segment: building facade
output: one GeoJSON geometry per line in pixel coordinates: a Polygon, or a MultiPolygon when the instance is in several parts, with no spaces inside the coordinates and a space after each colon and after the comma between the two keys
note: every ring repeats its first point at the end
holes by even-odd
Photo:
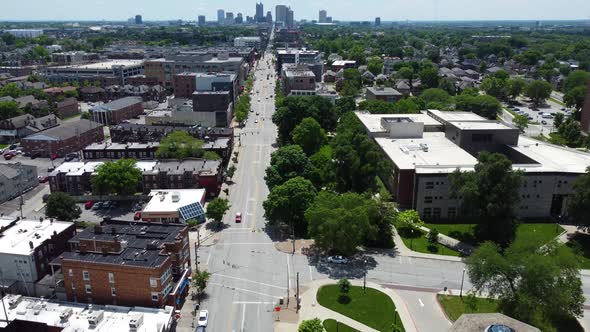
{"type": "Polygon", "coordinates": [[[120,99],[112,101],[113,102],[98,105],[91,109],[91,116],[93,121],[106,125],[111,125],[118,124],[125,120],[127,120],[142,114],[144,110],[142,104],[142,99],[138,97],[125,97],[120,99]]]}
{"type": "Polygon", "coordinates": [[[402,98],[403,94],[396,90],[390,87],[385,87],[380,86],[376,87],[367,87],[366,92],[366,100],[379,100],[390,103],[393,103],[400,100],[402,98]]]}
{"type": "Polygon", "coordinates": [[[5,164],[0,164],[0,203],[10,200],[35,187],[39,184],[37,176],[37,167],[20,163],[7,163],[5,164]]]}

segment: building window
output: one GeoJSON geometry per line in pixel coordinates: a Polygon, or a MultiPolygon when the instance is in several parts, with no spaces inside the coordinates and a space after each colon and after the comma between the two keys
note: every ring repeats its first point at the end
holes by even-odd
{"type": "Polygon", "coordinates": [[[109,283],[113,283],[115,282],[114,279],[114,273],[110,272],[108,274],[109,283]]]}
{"type": "Polygon", "coordinates": [[[448,209],[447,218],[450,219],[454,219],[456,218],[457,210],[455,207],[449,207],[448,209]]]}
{"type": "Polygon", "coordinates": [[[151,279],[150,277],[150,285],[152,288],[156,288],[157,286],[157,279],[152,277],[151,279]]]}
{"type": "Polygon", "coordinates": [[[424,199],[424,203],[432,203],[433,199],[433,197],[431,196],[425,196],[424,199]]]}
{"type": "Polygon", "coordinates": [[[92,292],[92,290],[91,285],[85,285],[85,290],[87,294],[91,294],[92,292]]]}
{"type": "Polygon", "coordinates": [[[433,219],[440,219],[441,213],[441,208],[434,208],[433,211],[433,216],[432,214],[433,219]]]}
{"type": "Polygon", "coordinates": [[[434,183],[432,182],[426,182],[425,187],[425,189],[433,189],[434,187],[434,183]]]}
{"type": "Polygon", "coordinates": [[[87,281],[90,280],[89,272],[87,271],[83,271],[83,280],[87,281]]]}
{"type": "Polygon", "coordinates": [[[68,274],[71,278],[73,275],[73,270],[71,269],[69,269],[68,274]]]}
{"type": "Polygon", "coordinates": [[[76,284],[72,282],[71,285],[71,289],[74,290],[76,289],[75,285],[76,284]]]}
{"type": "Polygon", "coordinates": [[[113,297],[116,296],[116,289],[115,287],[111,287],[111,294],[113,297]]]}
{"type": "Polygon", "coordinates": [[[152,291],[151,296],[152,301],[159,301],[159,293],[155,292],[153,292],[152,291]]]}
{"type": "Polygon", "coordinates": [[[432,214],[432,209],[430,208],[424,208],[423,213],[423,217],[424,219],[428,219],[431,218],[432,214]]]}

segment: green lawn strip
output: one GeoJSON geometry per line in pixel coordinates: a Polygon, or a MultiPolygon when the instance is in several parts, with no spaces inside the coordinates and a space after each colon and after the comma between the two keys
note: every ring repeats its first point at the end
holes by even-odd
{"type": "MultiPolygon", "coordinates": [[[[499,303],[497,300],[481,298],[476,298],[474,311],[472,311],[467,304],[466,297],[460,298],[459,296],[437,295],[437,298],[447,316],[451,321],[455,321],[464,313],[489,313],[500,312],[498,307],[499,303]]],[[[564,320],[552,322],[553,327],[555,327],[557,331],[580,332],[584,331],[576,319],[572,317],[564,320]]]]}
{"type": "Polygon", "coordinates": [[[498,312],[498,301],[482,298],[476,298],[476,302],[475,310],[471,311],[465,301],[466,297],[462,298],[458,296],[441,295],[437,295],[438,300],[442,306],[447,316],[451,321],[455,321],[464,313],[493,313],[498,312]]]}
{"type": "Polygon", "coordinates": [[[6,144],[0,144],[0,149],[4,149],[8,147],[10,145],[6,144]]]}
{"type": "Polygon", "coordinates": [[[326,332],[337,332],[335,331],[342,332],[361,332],[343,323],[337,321],[333,319],[328,319],[323,321],[323,325],[326,332]],[[338,328],[337,326],[338,323],[338,328]]]}
{"type": "Polygon", "coordinates": [[[566,106],[564,105],[566,104],[552,97],[550,97],[549,100],[553,101],[553,102],[562,106],[566,106]]]}
{"type": "Polygon", "coordinates": [[[391,326],[395,321],[404,331],[401,321],[397,315],[393,301],[386,294],[371,288],[366,288],[366,293],[363,292],[363,288],[358,286],[352,286],[348,294],[349,299],[348,303],[339,303],[340,293],[338,285],[327,285],[321,287],[317,293],[317,300],[319,304],[327,308],[344,315],[361,323],[380,331],[391,331],[391,326]]]}
{"type": "Polygon", "coordinates": [[[437,229],[439,233],[444,234],[465,243],[473,245],[477,244],[474,233],[474,228],[475,224],[437,224],[427,223],[423,225],[429,229],[437,229]]]}
{"type": "MultiPolygon", "coordinates": [[[[443,255],[460,257],[461,255],[459,252],[444,246],[438,243],[433,247],[428,241],[426,237],[426,233],[421,232],[420,236],[409,237],[405,236],[403,236],[399,231],[400,237],[406,246],[408,248],[414,251],[422,253],[443,255]]],[[[416,233],[419,231],[415,231],[416,233]]]]}
{"type": "Polygon", "coordinates": [[[581,269],[590,269],[590,235],[580,233],[576,233],[566,244],[566,246],[572,249],[578,256],[581,269]]]}

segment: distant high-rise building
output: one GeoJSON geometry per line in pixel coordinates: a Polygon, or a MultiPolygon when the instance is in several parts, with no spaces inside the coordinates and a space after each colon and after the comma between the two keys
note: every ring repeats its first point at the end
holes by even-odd
{"type": "Polygon", "coordinates": [[[198,18],[198,25],[200,26],[204,26],[206,23],[206,17],[203,15],[199,15],[198,18]]]}
{"type": "Polygon", "coordinates": [[[242,13],[238,13],[235,19],[235,23],[238,24],[242,24],[243,22],[243,17],[242,13]]]}
{"type": "Polygon", "coordinates": [[[332,21],[333,21],[331,16],[327,16],[329,17],[326,17],[326,22],[324,23],[332,23],[332,21]]]}
{"type": "Polygon", "coordinates": [[[264,10],[263,3],[256,3],[256,13],[254,17],[254,19],[258,22],[264,22],[265,19],[264,14],[264,10]]]}
{"type": "Polygon", "coordinates": [[[285,25],[287,20],[287,13],[289,9],[287,6],[283,5],[278,5],[276,6],[275,15],[275,20],[277,23],[278,24],[285,25]]]}
{"type": "Polygon", "coordinates": [[[376,27],[381,25],[381,21],[380,17],[376,17],[375,19],[375,23],[374,24],[376,27]]]}
{"type": "Polygon", "coordinates": [[[319,23],[326,23],[327,13],[327,11],[325,10],[320,10],[319,13],[319,23]]]}
{"type": "Polygon", "coordinates": [[[287,12],[286,24],[284,24],[288,27],[293,27],[294,25],[294,11],[289,8],[287,12]]]}
{"type": "Polygon", "coordinates": [[[218,9],[217,12],[217,21],[219,24],[223,24],[225,19],[225,11],[222,9],[218,9]]]}
{"type": "Polygon", "coordinates": [[[136,15],[135,18],[135,24],[142,24],[142,16],[140,15],[136,15]]]}
{"type": "Polygon", "coordinates": [[[226,12],[225,23],[228,24],[233,24],[234,22],[234,16],[233,12],[226,12]]]}
{"type": "Polygon", "coordinates": [[[271,24],[272,24],[273,20],[271,11],[267,11],[266,18],[266,23],[271,24]]]}

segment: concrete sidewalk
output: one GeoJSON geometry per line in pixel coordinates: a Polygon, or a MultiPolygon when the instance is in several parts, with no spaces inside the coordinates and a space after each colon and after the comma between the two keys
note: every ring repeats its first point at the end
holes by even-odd
{"type": "MultiPolygon", "coordinates": [[[[439,233],[438,238],[438,242],[443,245],[466,255],[470,255],[473,251],[474,247],[466,243],[460,241],[447,235],[439,233]]],[[[430,229],[421,225],[420,230],[429,233],[430,229]]]]}
{"type": "MultiPolygon", "coordinates": [[[[315,280],[302,286],[303,291],[300,296],[301,300],[301,308],[298,314],[294,314],[294,308],[290,308],[285,311],[291,311],[292,315],[280,313],[284,319],[275,323],[275,331],[286,332],[296,332],[300,323],[304,320],[319,318],[323,320],[331,318],[363,332],[372,332],[377,331],[357,321],[322,306],[317,303],[316,296],[318,290],[321,286],[331,284],[336,284],[337,280],[323,279],[320,280],[315,280]]],[[[378,284],[367,281],[367,287],[376,289],[388,295],[394,303],[398,314],[407,332],[417,332],[416,326],[404,302],[394,290],[389,288],[385,288],[378,284]]],[[[363,286],[362,281],[353,280],[349,280],[353,286],[363,286]]]]}
{"type": "Polygon", "coordinates": [[[412,250],[407,247],[399,235],[394,226],[393,228],[395,249],[399,255],[403,256],[421,258],[431,259],[438,260],[445,260],[458,262],[462,262],[463,258],[454,256],[431,254],[417,252],[412,250]]]}

